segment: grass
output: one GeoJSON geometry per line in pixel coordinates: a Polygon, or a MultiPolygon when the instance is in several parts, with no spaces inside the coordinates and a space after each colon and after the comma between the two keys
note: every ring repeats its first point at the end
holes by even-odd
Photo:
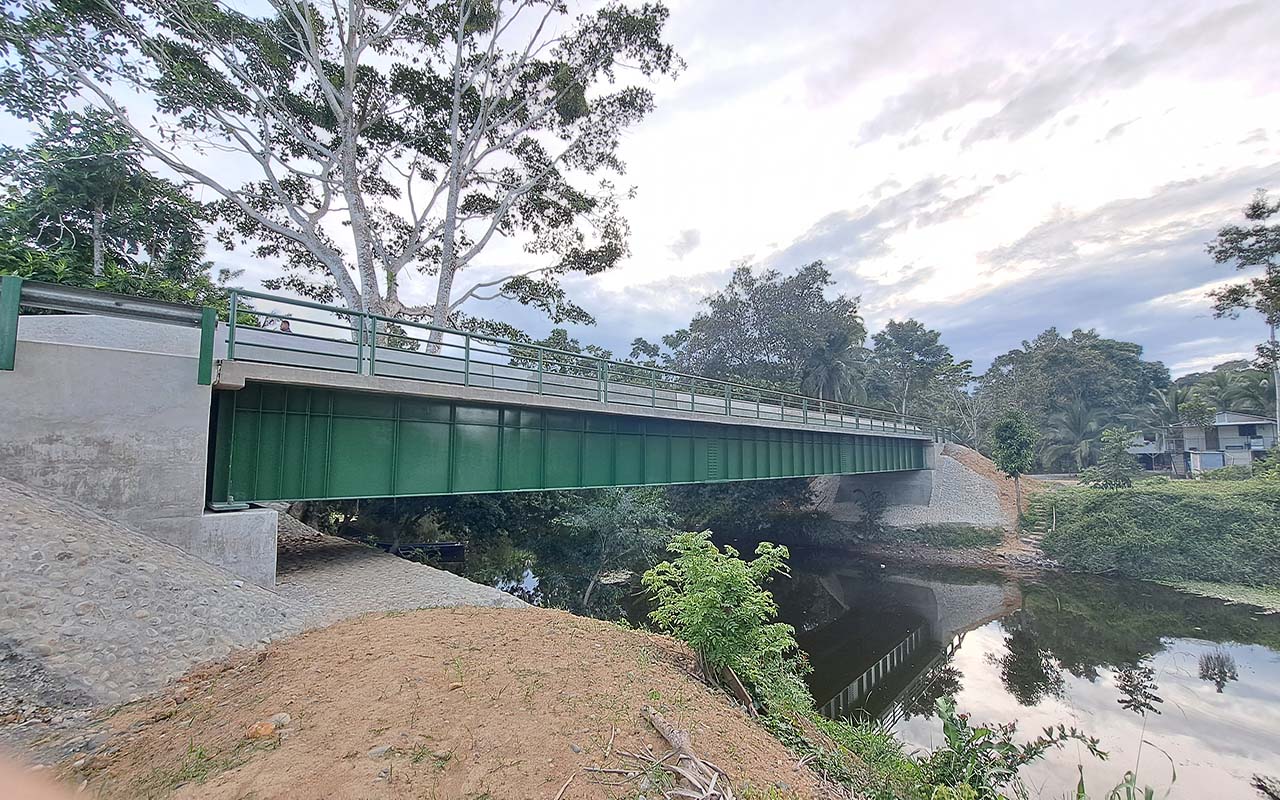
{"type": "Polygon", "coordinates": [[[959,549],[996,546],[1003,541],[1004,532],[1001,528],[972,526],[958,523],[941,523],[896,530],[889,536],[895,541],[917,543],[936,548],[959,549]]]}
{"type": "Polygon", "coordinates": [[[1187,593],[1224,600],[1231,603],[1257,606],[1271,613],[1280,613],[1280,585],[1264,586],[1253,586],[1241,584],[1186,580],[1161,581],[1163,584],[1187,593]]]}

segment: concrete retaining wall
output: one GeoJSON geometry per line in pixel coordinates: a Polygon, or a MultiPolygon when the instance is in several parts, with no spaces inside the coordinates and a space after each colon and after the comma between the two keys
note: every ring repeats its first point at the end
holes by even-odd
{"type": "Polygon", "coordinates": [[[132,320],[87,316],[30,316],[21,318],[14,372],[0,372],[0,475],[81,503],[134,530],[172,544],[263,585],[274,585],[275,512],[254,513],[236,522],[203,512],[208,447],[210,387],[197,385],[198,330],[132,320]]]}

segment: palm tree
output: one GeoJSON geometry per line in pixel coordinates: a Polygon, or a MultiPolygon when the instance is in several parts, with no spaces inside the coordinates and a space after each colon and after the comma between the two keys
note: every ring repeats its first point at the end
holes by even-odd
{"type": "Polygon", "coordinates": [[[864,402],[866,398],[865,386],[862,378],[863,350],[854,344],[849,331],[836,331],[819,347],[814,350],[806,361],[802,381],[802,389],[821,398],[844,402],[864,402]]]}
{"type": "Polygon", "coordinates": [[[1141,423],[1146,427],[1158,430],[1167,428],[1180,422],[1179,410],[1180,406],[1191,398],[1192,391],[1191,387],[1172,384],[1162,390],[1152,390],[1148,400],[1148,404],[1145,416],[1141,423]]]}
{"type": "Polygon", "coordinates": [[[1232,411],[1240,401],[1245,384],[1239,371],[1213,371],[1195,386],[1195,393],[1217,411],[1232,411]]]}
{"type": "Polygon", "coordinates": [[[1240,385],[1237,396],[1237,404],[1232,410],[1242,411],[1264,415],[1269,415],[1272,411],[1274,394],[1270,376],[1263,372],[1256,370],[1244,370],[1239,373],[1240,379],[1240,385]]]}
{"type": "Polygon", "coordinates": [[[1045,439],[1046,445],[1040,457],[1047,467],[1068,458],[1079,473],[1094,462],[1099,448],[1101,432],[1104,426],[1105,418],[1102,410],[1092,408],[1077,398],[1068,406],[1050,416],[1045,439]]]}

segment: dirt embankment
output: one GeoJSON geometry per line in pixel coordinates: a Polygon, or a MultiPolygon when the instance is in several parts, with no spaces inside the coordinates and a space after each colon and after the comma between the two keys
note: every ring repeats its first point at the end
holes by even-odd
{"type": "Polygon", "coordinates": [[[427,610],[359,618],[295,637],[187,679],[163,696],[124,709],[109,720],[116,734],[98,754],[62,774],[104,798],[166,797],[185,798],[588,798],[640,796],[650,790],[622,772],[635,763],[623,753],[667,753],[668,745],[640,715],[646,705],[656,708],[675,726],[689,732],[695,752],[727,772],[738,796],[801,797],[821,796],[820,784],[787,750],[727,699],[692,676],[693,658],[688,649],[671,639],[557,611],[471,608],[427,610]]]}
{"type": "MultiPolygon", "coordinates": [[[[944,454],[952,457],[964,464],[968,469],[989,480],[995,485],[1001,506],[1008,521],[1007,527],[1016,527],[1017,513],[1015,482],[1002,473],[992,461],[977,451],[961,445],[949,443],[944,446],[944,454]]],[[[1023,477],[1020,481],[1024,500],[1030,495],[1048,489],[1048,483],[1029,477],[1023,477]]]]}
{"type": "MultiPolygon", "coordinates": [[[[1050,566],[1037,546],[1024,540],[1018,533],[1017,495],[1014,481],[1003,474],[992,461],[977,451],[959,444],[949,443],[943,447],[942,457],[952,459],[981,483],[990,485],[995,493],[984,490],[985,498],[974,498],[971,502],[986,502],[996,504],[991,510],[995,519],[1002,519],[1002,540],[994,546],[960,548],[934,547],[912,542],[879,542],[863,547],[867,554],[888,561],[992,569],[1015,575],[1025,575],[1037,573],[1050,566]]],[[[1021,480],[1024,507],[1028,496],[1049,489],[1049,483],[1024,476],[1021,480]]],[[[956,487],[935,486],[935,498],[956,491],[956,487]]],[[[948,505],[943,504],[939,510],[946,517],[948,505]]],[[[952,506],[960,500],[954,497],[949,499],[952,506]]]]}

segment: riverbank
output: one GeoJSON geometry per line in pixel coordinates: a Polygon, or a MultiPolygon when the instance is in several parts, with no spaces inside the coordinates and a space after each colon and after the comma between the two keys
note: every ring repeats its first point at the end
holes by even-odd
{"type": "Polygon", "coordinates": [[[124,708],[107,720],[112,736],[97,755],[61,769],[62,778],[104,798],[376,797],[536,797],[584,800],[610,794],[628,796],[658,789],[670,778],[646,761],[671,749],[644,714],[650,706],[675,728],[688,733],[693,751],[722,769],[739,797],[825,797],[820,780],[725,695],[697,680],[694,654],[673,639],[557,611],[538,609],[447,609],[366,616],[288,639],[190,676],[162,696],[124,708]]]}

